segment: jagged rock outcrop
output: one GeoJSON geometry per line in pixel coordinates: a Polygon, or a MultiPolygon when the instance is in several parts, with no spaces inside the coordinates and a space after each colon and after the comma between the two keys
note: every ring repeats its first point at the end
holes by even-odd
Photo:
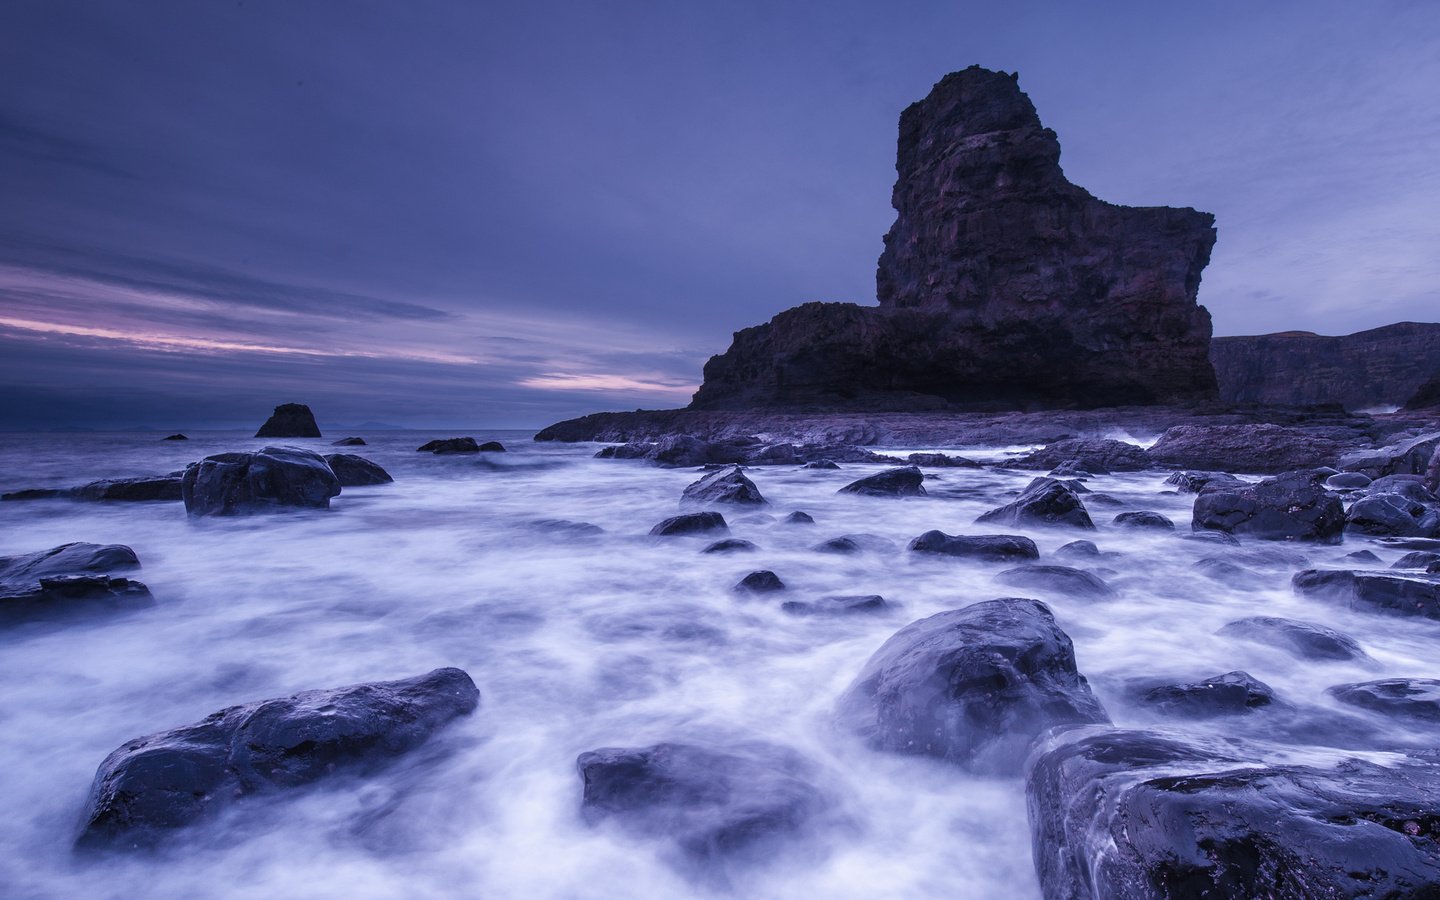
{"type": "Polygon", "coordinates": [[[1409,402],[1426,380],[1440,371],[1440,323],[1401,322],[1344,336],[1327,336],[1301,331],[1252,336],[1219,337],[1212,340],[1210,354],[1220,386],[1221,400],[1228,403],[1255,403],[1279,405],[1341,404],[1351,410],[1406,404],[1411,409],[1422,408],[1409,402]]]}
{"type": "Polygon", "coordinates": [[[1440,369],[1435,374],[1414,391],[1403,406],[1404,410],[1411,410],[1440,409],[1440,369]]]}
{"type": "Polygon", "coordinates": [[[740,331],[727,352],[710,360],[691,408],[801,407],[886,409],[1096,407],[1214,399],[1216,386],[1208,355],[1211,318],[1195,297],[1216,236],[1211,215],[1190,209],[1121,207],[1104,202],[1067,181],[1059,165],[1060,146],[1012,75],[973,67],[947,76],[901,115],[894,203],[898,217],[887,235],[877,274],[879,308],[837,303],[808,303],[782,313],[769,323],[740,331]]]}
{"type": "Polygon", "coordinates": [[[256,438],[317,438],[322,436],[311,410],[304,404],[287,403],[276,407],[272,414],[256,433],[256,438]]]}

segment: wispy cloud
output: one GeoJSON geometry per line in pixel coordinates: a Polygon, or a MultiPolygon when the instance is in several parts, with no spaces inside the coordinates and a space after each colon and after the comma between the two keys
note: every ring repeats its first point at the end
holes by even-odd
{"type": "Polygon", "coordinates": [[[635,391],[674,395],[687,398],[697,390],[698,384],[678,384],[662,380],[653,380],[653,377],[594,373],[582,374],[544,373],[539,375],[522,378],[515,382],[519,386],[545,390],[614,392],[619,391],[635,391]]]}

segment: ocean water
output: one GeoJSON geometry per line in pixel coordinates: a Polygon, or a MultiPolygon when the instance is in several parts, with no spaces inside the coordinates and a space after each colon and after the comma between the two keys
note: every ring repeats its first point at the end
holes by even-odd
{"type": "MultiPolygon", "coordinates": [[[[870,898],[1037,897],[1021,778],[977,778],[942,762],[873,751],[835,725],[834,703],[874,651],[908,621],[998,596],[1044,598],[1074,641],[1080,667],[1119,726],[1161,722],[1129,696],[1134,678],[1200,678],[1242,668],[1273,687],[1299,725],[1285,734],[1227,719],[1169,726],[1228,736],[1251,726],[1296,760],[1399,746],[1434,738],[1339,706],[1323,692],[1332,684],[1391,676],[1434,676],[1439,623],[1374,616],[1292,594],[1288,580],[1297,568],[1342,565],[1343,554],[1370,545],[1389,563],[1403,552],[1354,541],[1334,547],[1249,543],[1231,549],[1108,525],[1122,509],[1155,509],[1187,531],[1193,497],[1170,493],[1159,472],[1090,479],[1123,505],[1090,507],[1099,531],[1027,530],[1046,558],[1064,542],[1090,538],[1112,555],[1093,563],[1120,596],[1102,602],[1006,587],[993,578],[1005,566],[907,554],[904,543],[928,529],[974,534],[1013,530],[972,524],[977,515],[1011,498],[1035,473],[949,469],[929,471],[929,497],[898,501],[836,494],[842,485],[884,467],[846,464],[839,472],[781,467],[749,469],[776,521],[725,510],[733,534],[760,546],[755,554],[701,554],[708,537],[649,539],[649,528],[672,514],[697,471],[591,458],[596,445],[532,444],[527,433],[472,433],[505,442],[511,453],[436,457],[413,449],[436,434],[384,431],[353,449],[390,470],[395,484],[346,489],[329,510],[222,519],[188,519],[180,503],[80,503],[62,500],[0,503],[0,556],[76,541],[130,544],[157,605],[124,615],[0,630],[0,797],[0,895],[7,897],[468,897],[587,898],[700,896],[870,898]],[[70,849],[97,764],[125,740],[192,722],[225,706],[313,689],[418,675],[439,666],[463,667],[481,688],[481,708],[375,776],[339,776],[299,790],[246,798],[152,852],[84,857],[70,849]],[[593,748],[719,737],[782,743],[811,759],[838,815],[718,881],[672,864],[662,844],[582,819],[576,755],[593,748]],[[1371,657],[1363,662],[1304,662],[1272,648],[1215,634],[1226,622],[1257,614],[1316,620],[1357,638],[1371,657]],[[779,603],[836,594],[882,594],[896,609],[877,615],[790,617],[779,603]],[[1191,569],[1198,558],[1221,555],[1257,573],[1245,589],[1223,585],[1191,569]],[[845,556],[814,552],[820,541],[852,532],[880,535],[895,549],[845,556]],[[773,569],[790,587],[783,595],[739,597],[730,588],[750,570],[773,569]],[[542,518],[601,525],[604,534],[582,539],[531,526],[542,518]],[[797,508],[815,516],[815,526],[782,525],[777,519],[797,508]]],[[[187,443],[141,434],[0,435],[0,490],[80,484],[95,478],[164,473],[210,453],[284,443],[329,452],[329,440],[261,441],[236,433],[198,433],[187,443]]]]}

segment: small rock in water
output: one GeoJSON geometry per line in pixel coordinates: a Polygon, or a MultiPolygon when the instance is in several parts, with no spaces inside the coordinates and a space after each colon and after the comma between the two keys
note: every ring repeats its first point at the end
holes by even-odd
{"type": "Polygon", "coordinates": [[[750,573],[734,586],[734,590],[738,592],[765,593],[781,591],[785,590],[786,586],[774,572],[767,570],[760,570],[750,573]]]}
{"type": "Polygon", "coordinates": [[[342,438],[333,442],[331,446],[365,446],[367,442],[363,438],[356,436],[342,438]]]}
{"type": "Polygon", "coordinates": [[[1198,531],[1177,535],[1180,539],[1198,543],[1206,543],[1235,546],[1240,544],[1239,540],[1229,533],[1218,531],[1198,531]]]}
{"type": "Polygon", "coordinates": [[[0,582],[35,581],[47,576],[94,573],[106,573],[140,567],[138,557],[130,547],[118,544],[104,545],[74,541],[51,549],[28,554],[0,558],[0,582]]]}
{"type": "Polygon", "coordinates": [[[562,519],[541,519],[530,521],[530,526],[538,530],[577,537],[593,537],[603,534],[605,530],[601,527],[592,523],[580,522],[562,519]]]}
{"type": "Polygon", "coordinates": [[[817,615],[839,615],[857,613],[869,613],[885,611],[890,607],[881,595],[844,595],[824,597],[814,601],[787,601],[781,604],[782,611],[794,615],[802,616],[817,615]]]}
{"type": "Polygon", "coordinates": [[[741,470],[738,465],[706,476],[686,487],[682,493],[681,504],[692,504],[723,503],[741,505],[763,505],[767,502],[754,483],[741,470]]]}
{"type": "Polygon", "coordinates": [[[863,552],[890,553],[898,551],[898,547],[892,541],[877,535],[861,533],[840,536],[821,543],[812,548],[814,551],[841,554],[851,554],[863,552]]]}
{"type": "Polygon", "coordinates": [[[1234,671],[1193,683],[1169,684],[1157,686],[1144,691],[1139,699],[1163,714],[1188,718],[1203,718],[1244,713],[1275,703],[1274,690],[1243,671],[1234,671]]]}
{"type": "Polygon", "coordinates": [[[1440,561],[1440,553],[1428,551],[1413,551],[1406,554],[1390,566],[1391,569],[1426,569],[1435,563],[1440,561]]]}
{"type": "Polygon", "coordinates": [[[907,460],[911,465],[934,468],[983,468],[979,462],[967,458],[937,453],[916,452],[908,455],[907,460]]]}
{"type": "Polygon", "coordinates": [[[1328,689],[1327,693],[1344,703],[1384,714],[1436,722],[1440,722],[1440,680],[1425,678],[1394,678],[1365,682],[1338,685],[1328,689]]]}
{"type": "Polygon", "coordinates": [[[163,441],[180,441],[189,440],[188,436],[182,433],[175,433],[162,438],[163,441]]]}
{"type": "Polygon", "coordinates": [[[1102,553],[1095,543],[1087,540],[1077,540],[1065,544],[1056,549],[1053,555],[1058,558],[1079,559],[1099,559],[1106,555],[1102,553]]]}
{"type": "Polygon", "coordinates": [[[159,476],[104,480],[87,484],[67,491],[65,495],[77,500],[98,501],[129,501],[133,502],[162,501],[179,501],[183,498],[182,478],[173,476],[159,476]]]}
{"type": "Polygon", "coordinates": [[[1345,522],[1345,510],[1338,495],[1326,490],[1318,483],[1315,472],[1301,471],[1286,474],[1237,490],[1204,491],[1196,499],[1193,512],[1192,527],[1195,531],[1212,530],[1255,537],[1266,540],[1291,540],[1333,543],[1340,541],[1345,522]]]}
{"type": "Polygon", "coordinates": [[[755,551],[759,548],[750,541],[734,538],[728,538],[712,543],[704,548],[701,552],[709,554],[718,553],[751,552],[755,551]]]}
{"type": "Polygon", "coordinates": [[[973,535],[952,536],[938,530],[931,530],[912,540],[908,546],[909,551],[994,561],[1009,561],[1019,559],[1037,559],[1040,553],[1034,542],[1027,537],[1016,535],[973,535]]]}
{"type": "Polygon", "coordinates": [[[716,512],[697,512],[684,514],[666,519],[653,527],[649,533],[652,536],[673,536],[708,533],[715,531],[728,532],[728,526],[722,515],[716,512]]]}
{"type": "Polygon", "coordinates": [[[479,452],[508,452],[500,441],[488,441],[481,444],[477,448],[479,452]]]}
{"type": "Polygon", "coordinates": [[[254,435],[258,438],[317,438],[322,436],[314,417],[308,406],[301,404],[289,403],[275,407],[273,413],[254,435]]]}
{"type": "Polygon", "coordinates": [[[1018,526],[1071,526],[1093,530],[1094,525],[1076,491],[1062,481],[1048,478],[1037,478],[1032,481],[1015,501],[981,515],[976,522],[997,522],[1018,526]]]}
{"type": "Polygon", "coordinates": [[[1206,471],[1178,471],[1169,476],[1164,483],[1175,486],[1178,492],[1199,494],[1207,490],[1228,490],[1244,488],[1247,483],[1227,473],[1206,471]]]}
{"type": "Polygon", "coordinates": [[[1300,571],[1292,579],[1292,584],[1297,592],[1307,596],[1345,600],[1352,608],[1391,615],[1440,619],[1440,579],[1430,579],[1428,575],[1403,576],[1344,570],[1311,570],[1300,571]]]}
{"type": "Polygon", "coordinates": [[[1217,557],[1204,557],[1194,563],[1192,568],[1217,581],[1241,590],[1255,590],[1264,586],[1264,579],[1257,573],[1236,564],[1226,559],[1217,557]]]}
{"type": "Polygon", "coordinates": [[[1384,536],[1433,538],[1440,535],[1440,503],[1422,501],[1398,492],[1387,492],[1367,495],[1354,503],[1345,516],[1345,531],[1349,533],[1384,536]]]}
{"type": "Polygon", "coordinates": [[[437,455],[460,453],[475,453],[480,452],[480,447],[473,437],[456,437],[458,438],[436,439],[428,442],[417,448],[417,452],[430,452],[437,455]]]}
{"type": "Polygon", "coordinates": [[[1161,514],[1150,511],[1133,511],[1119,514],[1112,520],[1112,524],[1123,527],[1165,529],[1174,529],[1174,523],[1169,519],[1161,514]]]}
{"type": "Polygon", "coordinates": [[[25,501],[60,498],[69,496],[69,489],[24,489],[0,494],[0,501],[25,501]]]}
{"type": "Polygon", "coordinates": [[[923,496],[927,493],[922,486],[923,475],[916,465],[887,470],[858,480],[839,489],[838,493],[847,493],[878,497],[904,497],[923,496]]]}
{"type": "Polygon", "coordinates": [[[1378,565],[1382,562],[1381,558],[1373,552],[1369,550],[1361,550],[1346,554],[1344,558],[1353,561],[1357,563],[1378,565]]]}
{"type": "Polygon", "coordinates": [[[183,499],[188,514],[193,516],[249,514],[270,511],[285,507],[328,508],[330,499],[342,492],[339,481],[321,456],[311,451],[285,447],[267,447],[254,453],[226,453],[208,457],[187,467],[182,483],[183,499]]]}
{"type": "Polygon", "coordinates": [[[0,625],[12,625],[22,622],[97,611],[114,612],[153,606],[153,597],[145,584],[130,579],[100,574],[47,575],[31,583],[0,582],[0,625]]]}
{"type": "Polygon", "coordinates": [[[996,580],[1006,585],[1051,591],[1065,595],[1092,598],[1112,598],[1116,596],[1116,591],[1094,574],[1066,566],[1050,565],[1032,565],[1007,569],[996,574],[996,580]]]}
{"type": "Polygon", "coordinates": [[[1343,472],[1331,476],[1325,480],[1325,488],[1332,490],[1356,490],[1366,488],[1373,482],[1369,476],[1356,472],[1343,472]]]}
{"type": "Polygon", "coordinates": [[[836,462],[827,459],[804,463],[800,468],[804,469],[825,470],[837,470],[841,468],[836,462]]]}
{"type": "Polygon", "coordinates": [[[384,468],[370,460],[354,454],[329,454],[324,457],[342,487],[361,486],[392,483],[393,479],[384,468]]]}
{"type": "Polygon", "coordinates": [[[1316,623],[1276,617],[1257,616],[1238,620],[1223,626],[1217,633],[1263,644],[1285,650],[1300,658],[1315,661],[1346,661],[1366,658],[1365,652],[1353,638],[1316,623]]]}
{"type": "Polygon", "coordinates": [[[1135,472],[1151,468],[1153,464],[1145,449],[1130,443],[1108,439],[1074,438],[1051,443],[1014,463],[1015,467],[1027,469],[1051,469],[1065,467],[1075,472],[1094,475],[1107,475],[1113,472],[1135,472]]]}
{"type": "Polygon", "coordinates": [[[800,524],[815,524],[814,518],[808,514],[802,511],[793,511],[782,520],[783,524],[795,525],[800,524]]]}

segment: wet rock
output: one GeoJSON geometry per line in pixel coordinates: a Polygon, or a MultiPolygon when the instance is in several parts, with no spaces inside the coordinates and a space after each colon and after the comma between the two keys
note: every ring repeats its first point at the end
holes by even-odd
{"type": "Polygon", "coordinates": [[[89,501],[180,501],[182,497],[182,477],[162,476],[103,480],[94,482],[69,490],[66,494],[73,499],[89,501]]]}
{"type": "Polygon", "coordinates": [[[750,541],[733,538],[728,538],[708,544],[701,552],[708,554],[720,553],[751,552],[758,550],[757,546],[750,541]]]}
{"type": "Polygon", "coordinates": [[[1312,430],[1271,424],[1232,424],[1228,425],[1177,425],[1165,431],[1148,452],[1156,463],[1184,468],[1210,471],[1273,474],[1326,465],[1348,448],[1346,443],[1312,430]]]}
{"type": "Polygon", "coordinates": [[[1102,553],[1096,544],[1090,541],[1078,540],[1064,544],[1054,551],[1054,556],[1061,558],[1092,560],[1102,558],[1102,553]]]}
{"type": "Polygon", "coordinates": [[[964,457],[947,455],[942,453],[915,452],[908,455],[907,460],[913,466],[936,468],[968,468],[977,469],[983,467],[981,463],[964,457]]]}
{"type": "Polygon", "coordinates": [[[47,575],[33,582],[0,582],[0,626],[41,619],[49,619],[76,614],[87,614],[94,611],[117,612],[153,606],[153,597],[145,584],[130,579],[100,574],[47,575]]]}
{"type": "Polygon", "coordinates": [[[604,533],[606,529],[591,523],[574,521],[562,519],[540,519],[529,522],[530,527],[542,531],[559,535],[565,535],[576,538],[589,538],[598,536],[604,533]]]}
{"type": "Polygon", "coordinates": [[[1364,659],[1366,655],[1357,641],[1346,635],[1316,623],[1285,618],[1257,616],[1242,619],[1226,624],[1217,633],[1285,650],[1298,658],[1313,661],[1344,661],[1364,659]]]}
{"type": "Polygon", "coordinates": [[[815,524],[814,518],[808,514],[802,511],[793,511],[782,520],[782,524],[793,525],[804,525],[815,524]]]}
{"type": "Polygon", "coordinates": [[[187,467],[182,483],[182,494],[187,513],[193,516],[254,514],[288,507],[309,508],[328,508],[330,499],[342,492],[339,481],[321,456],[311,451],[284,447],[267,447],[257,452],[224,453],[208,457],[187,467]]]}
{"type": "Polygon", "coordinates": [[[1345,530],[1352,533],[1374,535],[1409,537],[1440,537],[1440,503],[1424,503],[1409,498],[1399,493],[1381,493],[1366,496],[1356,501],[1346,514],[1345,530]]]}
{"type": "Polygon", "coordinates": [[[1440,722],[1440,680],[1424,678],[1392,678],[1388,679],[1338,685],[1328,689],[1327,693],[1344,703],[1388,715],[1440,722]]]}
{"type": "Polygon", "coordinates": [[[1084,678],[1076,669],[1073,646],[1046,605],[1034,600],[1010,598],[983,602],[916,621],[897,632],[871,658],[839,703],[844,722],[879,749],[946,758],[976,772],[1006,774],[1017,772],[1032,741],[1050,727],[1110,721],[1084,678]]]}
{"type": "Polygon", "coordinates": [[[767,503],[757,486],[736,466],[729,469],[712,473],[691,484],[684,489],[681,500],[681,504],[698,504],[721,503],[740,505],[763,505],[767,503]]]}
{"type": "Polygon", "coordinates": [[[1254,590],[1264,586],[1264,579],[1257,573],[1222,558],[1206,557],[1194,562],[1192,568],[1217,581],[1240,590],[1254,590]]]}
{"type": "Polygon", "coordinates": [[[1440,551],[1440,539],[1422,538],[1393,538],[1383,537],[1376,540],[1387,549],[1419,550],[1440,551]]]}
{"type": "Polygon", "coordinates": [[[728,532],[728,526],[720,512],[697,512],[684,514],[666,519],[653,527],[649,533],[652,536],[674,536],[709,533],[717,531],[728,532]]]}
{"type": "Polygon", "coordinates": [[[344,770],[363,772],[419,746],[450,721],[476,709],[480,694],[466,672],[448,667],[414,678],[316,691],[224,709],[195,724],[154,734],[124,744],[101,763],[91,790],[77,846],[123,848],[157,843],[169,832],[206,817],[231,800],[244,795],[302,785],[344,770]]]}
{"type": "Polygon", "coordinates": [[[488,441],[478,445],[479,452],[507,452],[502,443],[498,441],[488,441]]]}
{"type": "Polygon", "coordinates": [[[24,489],[0,494],[0,501],[25,501],[62,498],[69,496],[69,489],[24,489]]]}
{"type": "Polygon", "coordinates": [[[1117,514],[1111,524],[1122,527],[1174,530],[1174,524],[1170,519],[1158,513],[1151,511],[1136,511],[1117,514]]]}
{"type": "Polygon", "coordinates": [[[290,403],[275,407],[273,413],[254,435],[258,438],[317,438],[322,436],[311,411],[307,405],[290,403]]]}
{"type": "Polygon", "coordinates": [[[1201,493],[1208,489],[1234,490],[1244,488],[1248,483],[1224,472],[1206,471],[1180,471],[1172,474],[1165,480],[1165,484],[1175,486],[1178,493],[1201,493]]]}
{"type": "Polygon", "coordinates": [[[1325,480],[1325,488],[1332,490],[1359,490],[1367,487],[1373,482],[1370,477],[1358,472],[1343,472],[1331,476],[1325,480]]]}
{"type": "Polygon", "coordinates": [[[1437,562],[1440,562],[1440,553],[1428,551],[1413,551],[1404,555],[1389,567],[1393,569],[1425,569],[1437,562]]]}
{"type": "Polygon", "coordinates": [[[115,544],[103,545],[81,542],[72,542],[44,551],[0,558],[0,582],[36,582],[43,577],[76,574],[105,573],[141,567],[134,551],[129,546],[115,544]]]}
{"type": "Polygon", "coordinates": [[[393,479],[384,468],[372,461],[354,454],[328,454],[324,458],[342,487],[361,486],[392,483],[393,479]]]}
{"type": "Polygon", "coordinates": [[[332,442],[332,446],[365,446],[367,442],[363,438],[356,436],[342,438],[332,442]]]}
{"type": "Polygon", "coordinates": [[[783,591],[786,587],[782,580],[773,572],[768,570],[760,570],[750,573],[734,586],[736,592],[764,593],[783,591]]]}
{"type": "Polygon", "coordinates": [[[1218,716],[1240,714],[1271,705],[1275,700],[1273,689],[1242,671],[1235,671],[1196,682],[1160,685],[1144,690],[1138,700],[1164,715],[1186,718],[1208,718],[1218,716]]]}
{"type": "Polygon", "coordinates": [[[1044,896],[1072,900],[1155,897],[1256,897],[1297,898],[1420,897],[1440,890],[1440,819],[1440,767],[1427,760],[1401,756],[1385,766],[1351,758],[1330,766],[1265,765],[1259,752],[1237,743],[1218,747],[1151,732],[1078,729],[1049,736],[1028,764],[1026,791],[1035,865],[1044,896]]]}
{"type": "Polygon", "coordinates": [[[823,470],[837,470],[841,468],[838,464],[833,461],[827,459],[823,460],[818,460],[805,463],[801,466],[802,469],[823,470]]]}
{"type": "Polygon", "coordinates": [[[781,604],[782,611],[794,615],[802,616],[819,615],[841,615],[883,612],[890,608],[881,595],[842,595],[823,597],[813,601],[787,601],[781,604]]]}
{"type": "Polygon", "coordinates": [[[1013,463],[1019,469],[1052,469],[1064,465],[1070,465],[1081,471],[1096,475],[1124,472],[1142,471],[1152,467],[1153,463],[1145,450],[1139,446],[1121,441],[1105,439],[1069,439],[1048,444],[1013,463]]]}
{"type": "Polygon", "coordinates": [[[910,541],[908,549],[914,552],[930,553],[989,561],[1008,561],[1022,559],[1037,559],[1040,553],[1034,542],[1028,538],[1016,535],[969,535],[953,536],[934,529],[910,541]]]}
{"type": "Polygon", "coordinates": [[[1114,598],[1116,591],[1094,574],[1067,566],[1049,565],[1031,565],[1007,569],[996,574],[996,580],[1007,585],[1052,592],[1064,595],[1091,598],[1114,598]]]}
{"type": "Polygon", "coordinates": [[[1180,539],[1191,542],[1233,546],[1239,545],[1240,541],[1232,535],[1224,532],[1214,531],[1199,531],[1201,532],[1183,533],[1175,535],[1180,539]]]}
{"type": "Polygon", "coordinates": [[[1031,482],[1017,499],[1011,503],[981,515],[976,521],[1002,523],[1019,527],[1034,526],[1068,526],[1093,529],[1094,525],[1077,492],[1067,484],[1051,478],[1037,478],[1031,482]]]}
{"type": "Polygon", "coordinates": [[[178,441],[189,440],[188,436],[182,433],[175,433],[162,438],[163,441],[178,441]]]}
{"type": "Polygon", "coordinates": [[[1313,472],[1293,472],[1263,481],[1236,491],[1220,490],[1203,492],[1196,498],[1191,526],[1195,531],[1212,530],[1255,537],[1266,540],[1292,540],[1331,543],[1340,541],[1345,522],[1345,511],[1339,497],[1320,486],[1313,472]]]}
{"type": "Polygon", "coordinates": [[[923,476],[919,468],[914,465],[887,470],[858,480],[840,489],[837,493],[845,493],[879,497],[903,497],[922,496],[927,494],[922,485],[923,476]]]}
{"type": "Polygon", "coordinates": [[[1440,449],[1440,432],[1432,432],[1375,450],[1356,451],[1340,457],[1338,467],[1344,472],[1359,472],[1375,479],[1392,475],[1423,475],[1433,454],[1440,449]]]}
{"type": "Polygon", "coordinates": [[[1383,562],[1381,558],[1370,550],[1361,550],[1346,554],[1344,558],[1359,564],[1372,565],[1377,565],[1383,562]]]}
{"type": "Polygon", "coordinates": [[[861,533],[840,536],[821,543],[812,548],[814,551],[841,554],[851,554],[864,552],[883,553],[891,553],[899,551],[897,545],[888,539],[877,535],[861,533]]]}
{"type": "Polygon", "coordinates": [[[480,452],[480,448],[473,437],[455,437],[457,438],[437,439],[429,441],[417,448],[417,452],[430,452],[437,455],[461,453],[473,453],[480,452]]]}
{"type": "Polygon", "coordinates": [[[663,743],[637,748],[604,748],[581,753],[576,762],[583,782],[582,815],[592,825],[611,820],[632,834],[666,841],[689,861],[714,862],[776,849],[774,841],[801,832],[829,807],[829,800],[815,784],[819,775],[814,765],[788,747],[756,742],[739,742],[720,747],[681,743],[663,743]]]}
{"type": "Polygon", "coordinates": [[[1417,616],[1440,620],[1440,579],[1433,579],[1427,575],[1403,576],[1344,570],[1311,570],[1300,571],[1291,579],[1295,590],[1303,595],[1346,601],[1352,609],[1401,616],[1417,616]]]}

